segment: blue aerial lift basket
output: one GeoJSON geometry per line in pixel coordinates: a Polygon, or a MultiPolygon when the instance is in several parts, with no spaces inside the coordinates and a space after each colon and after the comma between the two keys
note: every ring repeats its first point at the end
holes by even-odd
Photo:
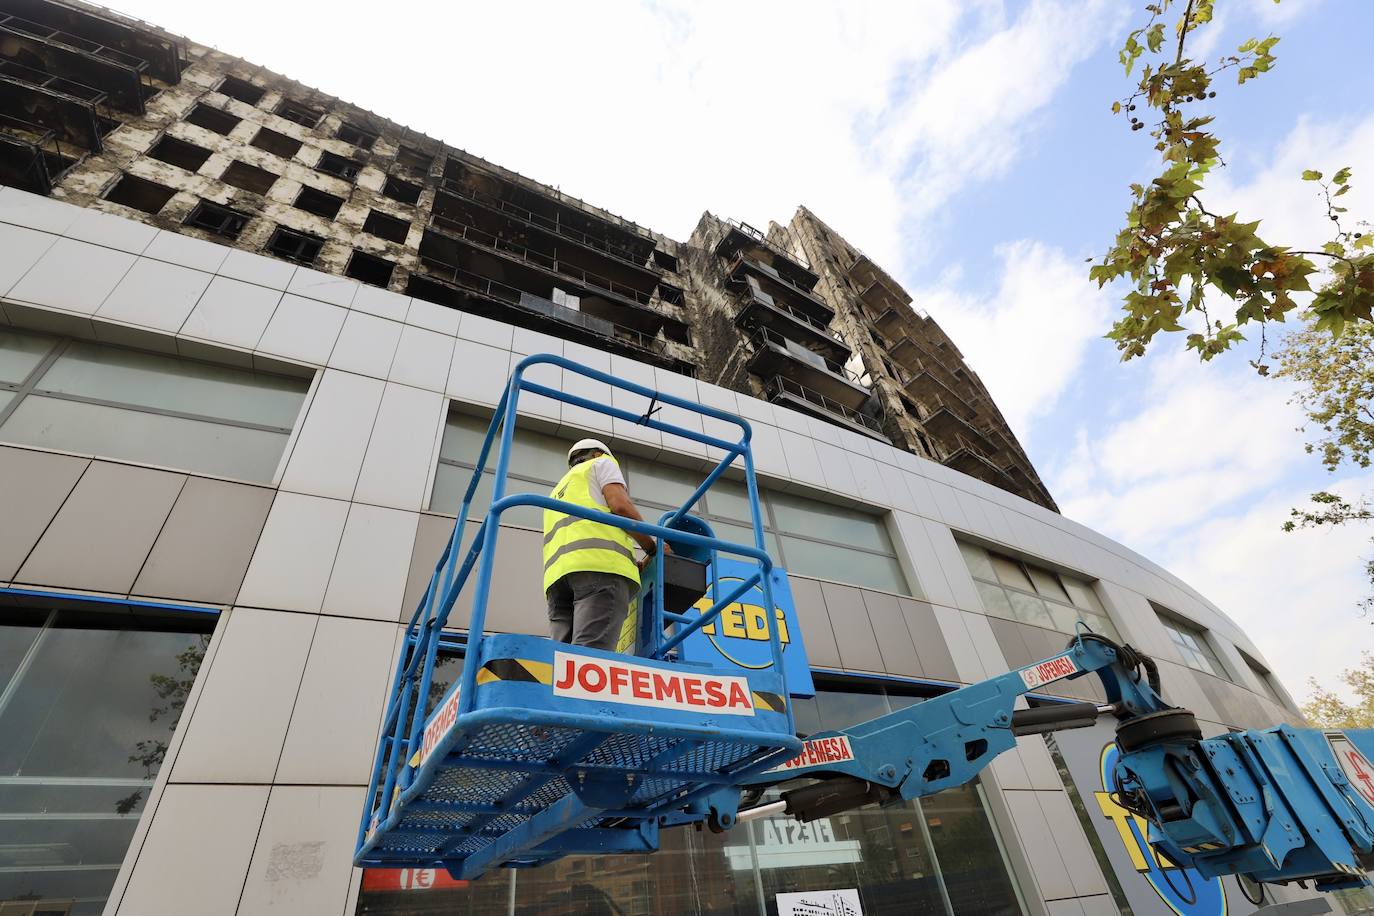
{"type": "MultiPolygon", "coordinates": [[[[659,826],[704,817],[707,797],[798,753],[776,624],[769,620],[772,666],[757,670],[718,668],[682,659],[679,645],[754,587],[762,589],[765,607],[774,607],[750,443],[750,426],[744,419],[600,372],[557,356],[536,354],[519,362],[494,413],[451,536],[409,626],[393,680],[353,861],[363,867],[445,867],[458,878],[475,878],[491,867],[537,865],[570,853],[656,851],[659,826]],[[664,562],[648,565],[639,597],[640,655],[630,656],[553,642],[547,638],[484,632],[500,516],[517,505],[546,508],[645,534],[705,561],[719,551],[757,562],[757,572],[722,594],[706,612],[679,614],[664,610],[664,562]],[[723,455],[686,503],[654,524],[633,521],[534,494],[506,494],[507,472],[520,394],[539,395],[709,446],[723,455]],[[688,514],[720,476],[734,463],[741,463],[750,503],[754,546],[733,544],[712,536],[708,526],[688,514]],[[425,711],[438,652],[455,646],[460,634],[443,632],[457,597],[471,579],[473,601],[462,675],[429,715],[425,711]],[[529,367],[545,363],[645,398],[642,415],[526,380],[529,367]],[[739,427],[739,438],[732,442],[655,418],[663,404],[739,427]],[[472,500],[495,448],[495,478],[490,507],[465,552],[460,549],[472,500]]],[[[539,575],[540,557],[530,556],[531,575],[539,575]]]]}

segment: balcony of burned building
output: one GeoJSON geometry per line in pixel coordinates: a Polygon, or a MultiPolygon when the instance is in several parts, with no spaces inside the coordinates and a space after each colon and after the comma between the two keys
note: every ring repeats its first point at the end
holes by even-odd
{"type": "Polygon", "coordinates": [[[55,182],[65,170],[75,163],[81,154],[81,150],[63,146],[55,131],[44,126],[0,113],[0,185],[7,185],[44,196],[50,193],[55,182]]]}
{"type": "MultiPolygon", "coordinates": [[[[764,265],[779,281],[790,285],[804,295],[811,295],[819,279],[817,275],[797,257],[766,237],[762,232],[746,223],[727,219],[725,233],[714,247],[714,254],[729,263],[733,263],[738,255],[743,254],[756,265],[764,265]]],[[[814,301],[828,309],[819,299],[814,301]]]]}
{"type": "Polygon", "coordinates": [[[439,183],[440,191],[452,195],[464,195],[591,249],[602,252],[639,267],[653,268],[666,266],[652,233],[629,220],[611,214],[563,192],[491,165],[475,157],[466,154],[446,157],[439,183]]]}
{"type": "Polygon", "coordinates": [[[1014,478],[992,460],[975,444],[957,436],[953,441],[942,443],[951,449],[941,461],[944,466],[1021,496],[1020,488],[1014,478]]]}
{"type": "Polygon", "coordinates": [[[177,42],[148,30],[139,29],[89,11],[43,0],[11,0],[0,14],[0,59],[69,83],[104,93],[104,102],[113,109],[132,114],[143,114],[146,100],[159,91],[160,86],[179,82],[181,69],[181,47],[177,42]]]}
{"type": "Polygon", "coordinates": [[[99,89],[28,66],[17,61],[0,57],[0,111],[17,120],[38,126],[53,133],[53,140],[66,148],[66,155],[77,157],[87,152],[101,152],[103,136],[118,125],[106,103],[106,93],[99,89]]]}
{"type": "Polygon", "coordinates": [[[680,339],[669,338],[661,315],[656,326],[652,322],[622,323],[589,311],[587,301],[568,290],[529,274],[514,278],[519,285],[492,279],[490,269],[480,272],[442,259],[433,252],[421,252],[419,270],[411,275],[406,290],[408,295],[624,356],[684,374],[695,374],[695,363],[690,357],[690,340],[683,329],[680,339]]]}
{"type": "Polygon", "coordinates": [[[545,246],[574,245],[586,252],[585,257],[602,262],[604,269],[642,273],[651,285],[660,278],[663,270],[652,249],[646,255],[643,245],[632,247],[574,226],[556,210],[550,215],[537,212],[485,189],[483,185],[445,177],[439,180],[433,209],[436,216],[472,223],[482,219],[479,212],[509,227],[520,226],[525,231],[544,240],[545,246]]]}
{"type": "Polygon", "coordinates": [[[870,389],[859,380],[859,376],[840,362],[776,331],[766,327],[759,327],[748,340],[749,357],[746,364],[748,371],[765,381],[775,377],[786,378],[852,411],[858,411],[871,399],[870,389]]]}
{"type": "Polygon", "coordinates": [[[783,301],[822,325],[829,325],[835,317],[835,309],[809,289],[798,285],[785,277],[770,264],[759,260],[743,252],[737,252],[726,266],[727,282],[733,284],[748,283],[768,293],[773,299],[783,301]]]}
{"type": "MultiPolygon", "coordinates": [[[[653,317],[638,316],[646,320],[661,321],[685,332],[687,323],[682,311],[682,292],[680,288],[654,276],[611,276],[588,268],[576,252],[532,244],[527,236],[510,230],[496,231],[464,221],[461,215],[436,213],[431,216],[421,240],[421,253],[432,253],[441,261],[463,266],[501,282],[511,282],[504,274],[524,275],[534,272],[565,287],[576,290],[594,313],[620,306],[635,312],[651,313],[653,317]],[[469,261],[483,265],[469,267],[469,261]]],[[[614,314],[601,316],[620,321],[614,314]]]]}
{"type": "Polygon", "coordinates": [[[850,358],[851,348],[831,330],[827,323],[816,318],[813,313],[803,310],[787,298],[770,292],[752,273],[742,270],[732,272],[728,285],[737,300],[736,325],[750,335],[761,328],[766,328],[786,338],[800,343],[834,363],[843,364],[850,358]]]}
{"type": "Polygon", "coordinates": [[[883,432],[881,419],[873,414],[846,406],[790,378],[778,375],[764,380],[764,396],[769,402],[790,408],[883,442],[891,442],[883,432]]]}

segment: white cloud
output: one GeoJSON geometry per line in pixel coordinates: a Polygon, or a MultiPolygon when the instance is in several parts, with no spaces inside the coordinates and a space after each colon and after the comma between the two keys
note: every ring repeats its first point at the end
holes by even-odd
{"type": "MultiPolygon", "coordinates": [[[[1211,212],[1222,213],[1238,212],[1246,220],[1262,219],[1259,234],[1270,243],[1315,250],[1334,236],[1318,186],[1299,178],[1305,169],[1317,169],[1329,179],[1338,169],[1348,166],[1353,169],[1352,190],[1336,202],[1348,208],[1350,215],[1368,217],[1374,210],[1374,114],[1362,117],[1323,121],[1303,116],[1286,138],[1261,162],[1251,178],[1237,182],[1233,169],[1223,170],[1208,185],[1202,196],[1211,212]]],[[[1343,216],[1347,230],[1353,227],[1353,221],[1343,216]]]]}
{"type": "Polygon", "coordinates": [[[935,229],[939,208],[971,183],[1003,175],[1018,158],[1028,133],[1036,125],[1036,115],[1052,100],[1072,74],[1073,67],[1115,36],[1127,10],[1104,2],[1062,3],[1040,0],[1024,8],[1016,19],[984,38],[937,62],[915,93],[891,115],[875,139],[889,172],[906,176],[900,182],[906,208],[907,249],[917,251],[935,229]]]}
{"type": "MultiPolygon", "coordinates": [[[[1356,603],[1370,593],[1370,583],[1363,571],[1363,559],[1374,553],[1368,527],[1349,527],[1284,533],[1280,527],[1290,508],[1307,502],[1307,490],[1282,488],[1240,514],[1219,517],[1197,528],[1183,530],[1157,559],[1228,613],[1256,644],[1282,682],[1300,703],[1307,694],[1306,683],[1310,676],[1336,689],[1335,673],[1359,663],[1360,652],[1371,644],[1373,618],[1359,616],[1356,603]]],[[[1331,488],[1352,497],[1374,489],[1374,475],[1367,474],[1331,483],[1331,488]]]]}
{"type": "Polygon", "coordinates": [[[1084,264],[1056,248],[1027,240],[999,247],[1000,280],[996,289],[984,298],[957,293],[947,276],[938,288],[913,291],[917,305],[930,312],[961,348],[968,363],[979,375],[1018,436],[1025,436],[1035,418],[1048,412],[1077,375],[1089,342],[1103,333],[1111,306],[1111,298],[1088,279],[1084,264]]]}
{"type": "Polygon", "coordinates": [[[1287,472],[1304,461],[1297,414],[1286,402],[1291,389],[1279,381],[1260,379],[1242,365],[1200,365],[1192,354],[1176,353],[1153,359],[1147,376],[1138,385],[1125,387],[1139,409],[1091,437],[1081,432],[1076,451],[1051,472],[1051,486],[1065,514],[1153,555],[1176,533],[1276,484],[1287,472]]]}

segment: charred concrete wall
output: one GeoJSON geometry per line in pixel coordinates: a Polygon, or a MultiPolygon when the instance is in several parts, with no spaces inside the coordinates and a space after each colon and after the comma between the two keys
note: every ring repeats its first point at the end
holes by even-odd
{"type": "Polygon", "coordinates": [[[750,376],[746,364],[749,355],[735,319],[738,306],[734,296],[727,288],[724,265],[713,251],[729,229],[726,222],[708,212],[703,214],[684,247],[683,270],[691,279],[690,307],[692,311],[694,332],[701,356],[699,378],[754,396],[761,396],[762,386],[750,376]]]}
{"type": "Polygon", "coordinates": [[[1058,511],[1056,504],[983,383],[942,328],[930,316],[912,309],[910,296],[885,271],[807,209],[800,206],[788,227],[821,279],[818,286],[836,307],[835,325],[863,358],[871,385],[882,404],[884,430],[894,443],[1058,511]]]}

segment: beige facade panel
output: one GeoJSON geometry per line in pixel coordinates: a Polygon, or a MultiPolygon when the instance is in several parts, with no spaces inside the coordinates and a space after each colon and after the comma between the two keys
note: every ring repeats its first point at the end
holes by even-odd
{"type": "Polygon", "coordinates": [[[135,594],[220,604],[233,603],[260,535],[275,493],[269,488],[191,476],[180,493],[132,589],[135,594]]]}
{"type": "Polygon", "coordinates": [[[89,464],[89,459],[14,448],[0,448],[0,505],[4,506],[5,523],[0,526],[0,581],[12,579],[64,502],[89,464]]]}
{"type": "Polygon", "coordinates": [[[129,593],[187,478],[183,475],[132,466],[95,461],[87,469],[15,577],[15,581],[120,594],[129,593]]]}

